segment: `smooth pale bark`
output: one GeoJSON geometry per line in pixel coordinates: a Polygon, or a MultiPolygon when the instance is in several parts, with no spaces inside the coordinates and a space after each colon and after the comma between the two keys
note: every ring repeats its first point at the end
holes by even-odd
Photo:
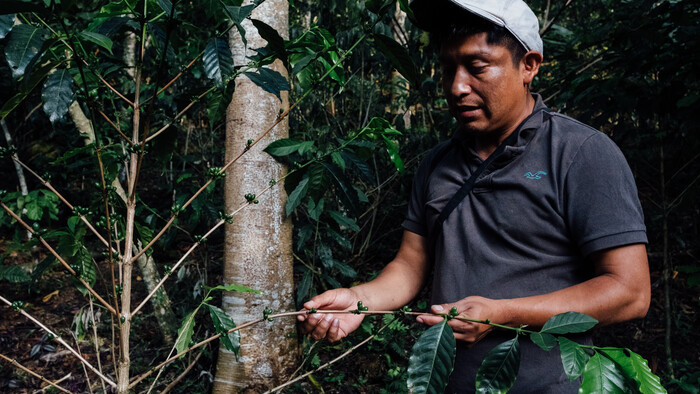
{"type": "MultiPolygon", "coordinates": [[[[226,226],[224,283],[244,285],[262,291],[261,295],[233,293],[224,293],[222,307],[238,324],[261,318],[265,308],[281,311],[293,309],[292,226],[284,211],[286,195],[280,184],[259,198],[259,204],[251,205],[234,217],[233,223],[226,226]]],[[[295,319],[280,319],[272,322],[267,322],[242,330],[240,356],[238,362],[231,352],[220,346],[213,393],[225,393],[240,391],[260,392],[285,381],[297,363],[298,350],[295,319]]],[[[289,108],[287,92],[282,92],[282,102],[274,95],[263,91],[243,75],[236,80],[236,89],[227,113],[226,142],[226,162],[243,152],[248,140],[257,138],[275,121],[281,108],[289,108]]],[[[279,179],[287,169],[261,150],[273,140],[288,137],[288,123],[285,119],[263,140],[231,167],[225,179],[225,196],[226,212],[232,212],[246,202],[244,194],[263,191],[272,179],[279,179]]],[[[280,0],[264,1],[254,12],[252,18],[261,20],[275,28],[282,37],[288,37],[288,2],[280,0]]],[[[248,63],[245,58],[246,50],[236,30],[232,29],[230,41],[236,66],[248,63]]],[[[248,42],[247,55],[255,54],[251,49],[267,45],[247,19],[243,24],[248,42]]],[[[286,70],[278,60],[272,68],[287,76],[286,70]]]]}

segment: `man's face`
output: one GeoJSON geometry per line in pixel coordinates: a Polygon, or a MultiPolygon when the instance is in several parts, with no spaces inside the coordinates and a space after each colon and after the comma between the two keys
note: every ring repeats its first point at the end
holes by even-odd
{"type": "Polygon", "coordinates": [[[515,66],[509,51],[505,46],[488,44],[486,32],[463,38],[456,38],[441,44],[440,59],[443,73],[442,82],[451,113],[464,130],[479,135],[499,135],[513,130],[520,122],[522,113],[527,97],[522,62],[515,66]]]}

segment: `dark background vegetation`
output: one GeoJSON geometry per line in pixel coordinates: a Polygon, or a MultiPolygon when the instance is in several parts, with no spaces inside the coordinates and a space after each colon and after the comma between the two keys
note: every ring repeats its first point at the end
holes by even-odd
{"type": "MultiPolygon", "coordinates": [[[[700,10],[696,1],[533,0],[529,2],[543,22],[554,20],[544,33],[545,62],[534,85],[550,106],[595,127],[610,136],[624,152],[635,175],[646,217],[653,297],[647,318],[596,330],[599,345],[628,347],[645,357],[670,392],[697,392],[700,388],[700,320],[700,202],[700,140],[698,136],[700,104],[698,69],[700,62],[700,10]]],[[[426,35],[389,12],[374,28],[405,45],[420,73],[412,86],[393,72],[392,64],[371,40],[357,47],[343,67],[344,86],[331,82],[322,84],[291,114],[290,133],[295,140],[314,140],[321,150],[365,126],[371,117],[383,117],[404,134],[397,139],[406,170],[400,175],[386,155],[375,149],[359,150],[356,164],[346,169],[348,181],[364,194],[355,211],[347,211],[347,202],[332,188],[317,191],[291,214],[295,224],[295,259],[298,290],[297,304],[322,290],[369,280],[392,258],[400,241],[402,220],[413,173],[426,151],[454,129],[439,87],[440,76],[435,52],[426,35]],[[344,210],[356,220],[359,232],[343,228],[327,214],[316,216],[312,209],[322,197],[327,210],[344,210]]],[[[189,195],[207,178],[207,168],[223,165],[224,124],[222,114],[203,101],[164,138],[155,140],[139,194],[145,205],[139,216],[152,230],[161,227],[174,201],[189,195]]],[[[37,90],[6,119],[20,158],[33,167],[53,174],[52,182],[76,197],[75,203],[90,207],[97,171],[86,156],[65,154],[82,143],[69,119],[53,123],[36,106],[42,102],[37,90]]],[[[295,389],[335,392],[404,392],[407,357],[421,327],[406,322],[392,325],[385,334],[345,360],[295,389]]],[[[291,38],[299,37],[312,23],[329,31],[339,49],[347,49],[376,17],[365,9],[363,1],[295,1],[290,12],[291,38]]],[[[57,269],[48,269],[28,282],[0,276],[0,295],[42,306],[44,319],[55,326],[69,327],[85,301],[57,269]],[[41,299],[58,289],[54,299],[41,299]]],[[[0,350],[42,370],[78,371],[78,365],[68,357],[52,360],[41,333],[6,307],[0,320],[0,350]]],[[[169,292],[178,317],[184,316],[199,299],[199,284],[217,285],[222,268],[223,233],[211,239],[172,281],[169,292]]],[[[223,201],[219,184],[196,202],[195,214],[182,218],[158,245],[159,264],[172,264],[188,245],[217,219],[223,201]]],[[[12,225],[6,215],[0,218],[0,267],[21,266],[47,256],[26,243],[25,232],[12,225]]],[[[186,63],[204,45],[197,29],[219,30],[216,14],[200,4],[191,25],[183,25],[178,39],[193,48],[172,53],[178,64],[186,63]]],[[[368,335],[384,319],[376,318],[367,320],[355,336],[341,343],[312,345],[304,339],[306,366],[317,366],[368,335]]],[[[172,88],[178,93],[160,109],[164,115],[185,105],[204,83],[202,65],[198,65],[172,88]]],[[[205,392],[209,389],[216,351],[209,351],[178,390],[182,392],[205,392]]],[[[134,347],[143,350],[133,361],[146,365],[168,349],[161,342],[155,324],[147,318],[135,323],[153,338],[134,347]]],[[[0,362],[0,391],[28,385],[31,378],[0,362]]],[[[38,194],[36,201],[45,212],[41,225],[59,229],[70,215],[63,207],[55,211],[56,221],[49,218],[54,203],[38,194]]],[[[12,161],[0,161],[0,188],[15,193],[18,189],[12,161]]],[[[15,85],[4,60],[0,64],[0,104],[8,100],[15,85]]],[[[105,67],[120,60],[119,53],[101,58],[105,67]]],[[[292,100],[301,93],[300,83],[293,79],[292,100]]],[[[41,185],[30,178],[29,191],[41,190],[41,185]]],[[[411,307],[425,307],[425,293],[411,307]]],[[[116,75],[115,80],[128,81],[123,75],[116,75]]],[[[94,11],[85,3],[84,12],[94,11]]]]}

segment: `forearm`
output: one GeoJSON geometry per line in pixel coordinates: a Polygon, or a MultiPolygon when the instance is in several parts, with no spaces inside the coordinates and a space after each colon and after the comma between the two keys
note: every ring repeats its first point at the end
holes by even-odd
{"type": "Polygon", "coordinates": [[[424,283],[425,273],[416,270],[399,260],[394,260],[387,265],[377,278],[369,282],[353,287],[352,290],[356,292],[360,300],[362,300],[364,305],[369,307],[374,310],[391,310],[399,308],[407,304],[418,294],[424,283]]]}
{"type": "Polygon", "coordinates": [[[505,300],[496,300],[499,318],[504,324],[515,325],[524,324],[537,327],[542,326],[551,316],[568,311],[584,313],[597,319],[603,325],[619,322],[642,317],[646,314],[650,300],[650,284],[645,245],[631,245],[597,256],[598,276],[577,285],[547,294],[529,297],[505,300]]]}

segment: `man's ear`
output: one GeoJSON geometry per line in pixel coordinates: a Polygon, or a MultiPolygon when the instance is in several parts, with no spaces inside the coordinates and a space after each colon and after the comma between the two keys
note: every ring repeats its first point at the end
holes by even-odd
{"type": "Polygon", "coordinates": [[[527,84],[531,83],[534,78],[538,73],[539,67],[543,60],[543,56],[540,52],[534,51],[528,51],[523,57],[521,61],[521,69],[523,73],[523,83],[527,84]]]}

